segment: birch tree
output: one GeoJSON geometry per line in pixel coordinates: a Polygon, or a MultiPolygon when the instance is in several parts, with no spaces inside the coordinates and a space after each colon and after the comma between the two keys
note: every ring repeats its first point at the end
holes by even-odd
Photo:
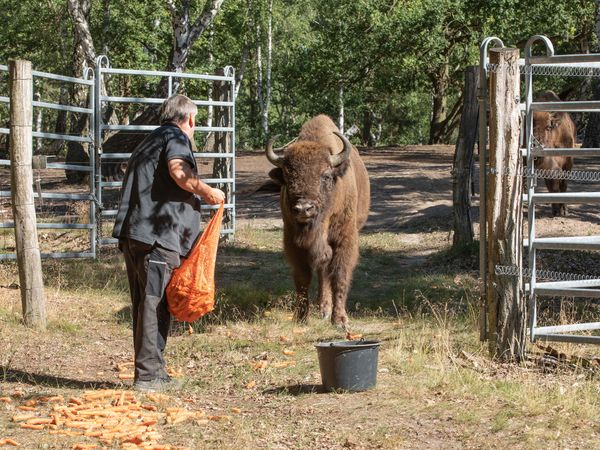
{"type": "MultiPolygon", "coordinates": [[[[179,3],[174,0],[166,0],[166,6],[170,14],[173,40],[165,70],[176,72],[185,72],[191,49],[194,44],[213,22],[222,5],[225,0],[208,0],[199,15],[194,18],[192,13],[190,0],[184,0],[179,3]]],[[[109,152],[129,152],[144,138],[145,134],[116,133],[103,144],[103,151],[109,152]]],[[[158,85],[156,97],[164,97],[179,92],[182,86],[181,79],[174,78],[172,84],[170,93],[168,78],[163,78],[158,85]]],[[[152,124],[158,122],[159,112],[159,106],[149,106],[138,117],[130,123],[135,124],[152,124]]],[[[120,165],[115,165],[109,172],[109,177],[120,178],[122,174],[120,165]]]]}
{"type": "MultiPolygon", "coordinates": [[[[96,54],[88,20],[91,8],[91,0],[67,0],[67,7],[73,22],[74,34],[74,45],[72,63],[73,75],[77,77],[83,76],[85,69],[95,67],[96,54]]],[[[67,144],[66,161],[71,164],[85,164],[89,163],[90,158],[88,145],[70,141],[67,144]]],[[[87,86],[79,84],[74,84],[71,93],[71,104],[81,107],[87,107],[89,102],[89,90],[87,86]]],[[[80,135],[88,124],[89,114],[71,113],[70,134],[80,135]]],[[[67,169],[65,173],[68,182],[75,183],[83,181],[86,177],[86,173],[67,169]]]]}
{"type": "Polygon", "coordinates": [[[272,72],[272,54],[273,30],[272,26],[273,12],[273,0],[268,0],[267,15],[267,34],[266,39],[267,45],[266,68],[263,69],[262,40],[262,31],[261,20],[257,19],[255,24],[256,36],[256,53],[257,75],[257,96],[260,109],[262,134],[265,141],[269,139],[269,107],[271,100],[272,72]]]}

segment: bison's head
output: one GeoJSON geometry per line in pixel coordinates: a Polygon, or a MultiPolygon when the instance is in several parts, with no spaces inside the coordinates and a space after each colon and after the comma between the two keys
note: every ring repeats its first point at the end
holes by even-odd
{"type": "Polygon", "coordinates": [[[348,167],[352,144],[340,133],[334,132],[343,141],[343,149],[341,153],[332,155],[329,148],[316,142],[308,141],[297,141],[284,148],[282,156],[277,155],[272,146],[272,141],[267,145],[266,156],[271,163],[277,167],[268,174],[282,185],[282,193],[289,207],[289,211],[296,223],[306,225],[311,224],[318,220],[322,211],[327,209],[337,179],[345,173],[348,167]]]}
{"type": "Polygon", "coordinates": [[[540,143],[546,147],[554,147],[554,139],[556,135],[556,131],[560,126],[565,113],[555,112],[535,111],[533,115],[533,133],[535,137],[540,143]]]}

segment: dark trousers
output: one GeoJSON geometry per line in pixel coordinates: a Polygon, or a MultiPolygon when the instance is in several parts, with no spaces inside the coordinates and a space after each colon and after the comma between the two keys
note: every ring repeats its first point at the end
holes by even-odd
{"type": "Polygon", "coordinates": [[[164,353],[171,320],[167,305],[165,290],[174,269],[180,266],[180,258],[178,253],[157,246],[153,246],[130,239],[121,239],[119,245],[124,255],[128,276],[132,306],[133,334],[135,358],[135,380],[148,381],[159,378],[168,378],[164,357],[164,353]]]}

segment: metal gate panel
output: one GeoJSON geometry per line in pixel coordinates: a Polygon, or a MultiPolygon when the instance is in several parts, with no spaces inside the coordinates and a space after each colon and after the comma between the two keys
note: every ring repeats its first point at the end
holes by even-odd
{"type": "Polygon", "coordinates": [[[542,249],[571,250],[600,250],[600,236],[536,237],[536,205],[552,203],[586,204],[600,202],[600,192],[578,192],[540,193],[535,191],[536,182],[534,158],[541,155],[574,155],[600,156],[600,149],[545,149],[533,136],[533,111],[600,112],[600,101],[533,102],[533,74],[581,76],[598,76],[594,69],[599,69],[600,54],[574,55],[555,56],[552,42],[546,36],[534,36],[528,40],[525,49],[525,60],[521,69],[525,76],[526,110],[526,145],[527,173],[534,175],[528,177],[526,200],[528,206],[528,238],[523,242],[527,249],[529,270],[529,278],[526,284],[526,289],[529,295],[530,315],[530,336],[532,341],[539,340],[600,344],[600,336],[567,334],[573,332],[599,330],[600,326],[598,322],[544,326],[538,326],[537,321],[538,297],[544,296],[549,297],[569,296],[575,298],[600,298],[600,279],[568,280],[545,282],[538,282],[536,273],[537,251],[542,249]],[[532,56],[532,46],[539,42],[544,44],[547,56],[532,56]]]}
{"type": "MultiPolygon", "coordinates": [[[[106,76],[114,75],[126,75],[132,77],[166,77],[168,81],[168,95],[172,94],[173,79],[192,80],[200,80],[211,83],[216,81],[220,81],[228,84],[231,101],[220,101],[209,98],[204,99],[192,98],[193,102],[200,108],[205,107],[220,107],[229,108],[229,122],[224,126],[195,126],[195,133],[225,133],[229,136],[231,144],[231,151],[225,153],[209,152],[194,152],[195,158],[211,159],[215,161],[219,159],[229,160],[230,171],[222,178],[203,177],[202,180],[209,185],[229,185],[229,195],[225,201],[225,209],[230,211],[231,223],[221,229],[222,235],[233,236],[235,231],[235,79],[233,67],[227,66],[224,71],[225,75],[215,75],[159,71],[152,71],[110,68],[107,56],[98,56],[96,70],[96,100],[95,104],[96,114],[96,155],[97,167],[96,176],[98,199],[100,206],[100,213],[98,218],[99,228],[99,245],[113,244],[118,241],[111,237],[104,237],[103,222],[108,220],[112,226],[117,213],[116,204],[105,204],[104,199],[108,189],[121,188],[122,182],[104,180],[102,173],[102,162],[119,161],[125,162],[132,153],[106,153],[102,151],[102,143],[106,132],[115,131],[140,131],[149,132],[156,129],[159,125],[121,125],[107,124],[103,122],[102,109],[111,104],[124,103],[144,105],[161,105],[165,98],[124,97],[105,95],[101,92],[101,86],[106,76]]],[[[206,205],[202,204],[201,210],[217,210],[218,206],[206,205]]]]}
{"type": "MultiPolygon", "coordinates": [[[[60,163],[48,161],[49,156],[43,155],[34,155],[34,163],[41,169],[69,170],[89,173],[89,191],[85,193],[74,193],[44,192],[40,185],[34,193],[34,197],[40,205],[45,199],[57,201],[80,201],[87,202],[89,206],[89,219],[87,223],[77,223],[45,222],[38,220],[37,229],[42,230],[88,230],[89,251],[75,252],[41,252],[41,258],[87,258],[96,256],[96,202],[94,176],[94,163],[91,157],[89,165],[60,163]]],[[[94,116],[95,112],[92,106],[94,99],[95,87],[93,70],[86,70],[83,78],[78,78],[59,75],[32,70],[32,82],[48,80],[84,86],[88,89],[89,107],[79,107],[61,103],[33,100],[33,108],[37,108],[83,114],[87,115],[90,124],[88,134],[79,136],[62,133],[53,133],[37,131],[32,132],[33,138],[57,141],[76,142],[88,145],[90,155],[94,153],[93,147],[95,142],[93,124],[95,120],[94,116]]],[[[16,259],[16,252],[0,252],[0,260],[16,259]]],[[[0,229],[14,229],[14,222],[4,219],[0,224],[0,229]]],[[[9,190],[0,190],[0,198],[12,198],[9,190]]],[[[9,106],[11,99],[7,96],[0,96],[0,103],[9,106]]],[[[0,158],[0,167],[10,167],[10,160],[0,158]]],[[[8,75],[8,66],[0,64],[0,74],[8,75]]],[[[0,134],[9,135],[11,131],[7,128],[0,128],[0,134]]]]}
{"type": "MultiPolygon", "coordinates": [[[[525,57],[519,61],[519,68],[525,79],[525,102],[520,104],[524,119],[522,132],[524,147],[521,151],[527,162],[524,173],[506,173],[505,176],[527,176],[527,191],[521,200],[528,205],[527,216],[528,234],[522,241],[527,253],[528,267],[495,267],[497,274],[512,276],[522,272],[525,291],[529,298],[529,332],[531,340],[600,344],[600,336],[577,334],[570,333],[600,330],[600,322],[538,326],[538,297],[571,297],[578,301],[585,298],[600,298],[600,277],[564,273],[556,271],[537,270],[537,251],[544,249],[572,251],[600,251],[600,236],[572,236],[538,237],[536,233],[536,206],[551,203],[600,204],[600,192],[570,192],[558,193],[536,192],[537,178],[562,176],[569,180],[600,181],[600,173],[574,170],[559,174],[535,169],[534,158],[541,156],[559,156],[563,155],[592,157],[600,156],[600,148],[544,148],[533,136],[533,111],[600,112],[600,101],[533,102],[533,75],[551,76],[556,75],[575,77],[600,77],[600,54],[564,55],[554,55],[554,49],[549,39],[544,36],[533,36],[526,44],[525,57]],[[540,42],[545,45],[547,56],[532,56],[532,45],[540,42]],[[539,277],[552,281],[538,281],[539,277]]],[[[479,96],[480,108],[479,148],[480,152],[480,218],[486,218],[486,206],[485,202],[487,174],[489,170],[486,153],[487,139],[486,119],[488,110],[487,85],[485,81],[490,67],[488,63],[488,46],[504,47],[502,41],[494,36],[484,39],[480,47],[480,71],[481,79],[479,96]]],[[[487,271],[486,227],[490,225],[483,222],[480,228],[480,273],[484,288],[482,295],[484,299],[487,271]]],[[[482,330],[484,330],[486,311],[482,309],[482,330]]]]}

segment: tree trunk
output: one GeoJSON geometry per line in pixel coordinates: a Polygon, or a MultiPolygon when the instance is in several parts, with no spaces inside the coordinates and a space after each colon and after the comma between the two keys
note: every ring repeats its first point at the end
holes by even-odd
{"type": "MultiPolygon", "coordinates": [[[[68,9],[74,23],[75,44],[73,58],[73,76],[82,76],[85,68],[94,68],[96,55],[88,21],[91,5],[91,0],[68,0],[68,9]]],[[[67,144],[66,162],[70,164],[76,164],[80,165],[89,164],[89,145],[70,141],[67,144]]],[[[74,84],[71,97],[71,104],[80,107],[86,107],[89,102],[89,90],[86,85],[74,84]]],[[[85,114],[71,113],[70,134],[79,135],[89,126],[88,121],[89,116],[85,114]]],[[[87,176],[86,172],[66,170],[65,173],[68,183],[80,183],[86,180],[87,176]]]]}
{"type": "MultiPolygon", "coordinates": [[[[214,132],[214,147],[213,151],[216,153],[230,153],[233,151],[232,132],[214,132]]],[[[214,159],[213,172],[213,178],[233,178],[233,173],[232,158],[228,157],[214,159]]],[[[232,122],[231,107],[215,107],[215,127],[229,127],[233,126],[232,122]]],[[[231,101],[231,88],[229,83],[221,81],[214,81],[213,91],[217,101],[231,101]]],[[[215,186],[225,193],[226,202],[231,202],[233,194],[232,187],[232,183],[219,183],[215,186]]],[[[223,216],[223,224],[231,224],[233,220],[232,209],[225,209],[223,216]]],[[[219,69],[216,75],[224,75],[223,69],[219,69]]],[[[227,235],[226,239],[230,237],[232,235],[227,235]]]]}
{"type": "MultiPolygon", "coordinates": [[[[185,2],[179,7],[175,4],[175,0],[166,0],[166,4],[171,14],[174,41],[169,56],[169,61],[166,68],[167,71],[181,72],[185,71],[190,49],[197,40],[213,21],[224,0],[211,0],[206,3],[204,9],[198,18],[192,23],[189,13],[189,2],[185,2]]],[[[102,144],[102,151],[108,153],[130,153],[145,137],[147,133],[115,133],[102,144]]],[[[131,121],[131,125],[158,125],[160,105],[146,107],[140,115],[131,121]]],[[[170,94],[178,93],[182,87],[180,79],[174,79],[169,93],[168,77],[161,79],[155,96],[165,98],[170,94]]],[[[102,169],[107,178],[117,180],[122,179],[124,174],[122,164],[111,164],[102,169]]]]}
{"type": "MultiPolygon", "coordinates": [[[[67,130],[67,111],[58,110],[57,113],[57,117],[54,128],[54,132],[58,134],[65,134],[67,130]]],[[[59,100],[60,104],[68,104],[69,94],[67,89],[64,84],[61,84],[60,89],[59,100]]],[[[58,153],[59,149],[63,146],[64,142],[63,140],[54,140],[51,145],[50,149],[50,153],[54,154],[58,153]]]]}
{"type": "Polygon", "coordinates": [[[458,140],[455,151],[453,173],[453,214],[454,218],[453,227],[453,247],[457,248],[473,242],[474,234],[469,191],[471,178],[475,142],[477,137],[478,115],[478,103],[477,96],[479,80],[478,66],[471,66],[466,69],[465,74],[464,100],[458,140]]]}
{"type": "Polygon", "coordinates": [[[366,109],[363,114],[363,118],[362,139],[363,145],[370,147],[372,147],[375,145],[373,136],[371,128],[372,128],[372,123],[373,115],[371,109],[366,109]]]}
{"type": "Polygon", "coordinates": [[[257,80],[256,86],[257,100],[259,108],[262,138],[262,140],[266,142],[267,136],[263,126],[263,119],[266,107],[265,106],[265,97],[263,79],[262,43],[259,23],[257,23],[255,27],[256,49],[257,80]]]}
{"type": "Polygon", "coordinates": [[[266,85],[265,108],[263,112],[263,131],[266,138],[268,139],[270,135],[269,126],[269,112],[272,90],[272,73],[273,33],[272,25],[273,13],[273,0],[269,0],[268,7],[268,19],[267,42],[267,56],[266,79],[266,85]]]}
{"type": "MultiPolygon", "coordinates": [[[[60,20],[60,57],[67,61],[67,48],[66,44],[69,34],[67,27],[67,20],[60,20]]],[[[67,130],[67,111],[57,110],[57,116],[54,128],[54,132],[57,134],[65,134],[67,130]]],[[[64,83],[60,83],[59,103],[64,105],[69,103],[69,92],[64,83]]],[[[64,140],[53,140],[50,146],[49,154],[57,154],[64,144],[64,140]]]]}
{"type": "Polygon", "coordinates": [[[439,144],[444,143],[445,127],[445,123],[447,116],[447,94],[449,79],[449,68],[447,64],[445,64],[431,76],[432,84],[432,116],[430,126],[430,135],[429,144],[439,144]]]}
{"type": "Polygon", "coordinates": [[[103,0],[103,14],[102,29],[104,38],[102,44],[102,55],[108,55],[109,48],[108,47],[108,38],[110,27],[110,20],[111,16],[110,9],[110,4],[111,0],[103,0]]]}
{"type": "MultiPolygon", "coordinates": [[[[589,113],[588,118],[588,122],[586,126],[582,147],[587,148],[596,148],[600,147],[600,113],[589,113]]],[[[600,39],[600,0],[595,0],[596,9],[595,16],[595,32],[598,39],[600,39]]],[[[600,100],[600,81],[595,77],[592,81],[593,96],[593,100],[600,100]]],[[[596,46],[596,51],[600,50],[600,46],[596,46]]]]}
{"type": "Polygon", "coordinates": [[[243,48],[239,66],[238,70],[236,71],[235,92],[235,97],[237,98],[239,91],[244,77],[246,64],[248,60],[249,54],[249,47],[247,43],[243,48]]]}
{"type": "Polygon", "coordinates": [[[519,142],[520,126],[519,95],[520,91],[518,62],[520,50],[507,48],[497,49],[490,49],[490,63],[499,69],[490,73],[490,116],[489,125],[490,141],[489,158],[490,174],[488,180],[488,188],[486,226],[488,226],[488,255],[487,305],[490,354],[496,358],[508,361],[520,361],[525,357],[526,335],[526,305],[522,282],[522,272],[517,276],[497,276],[495,269],[497,265],[522,267],[522,197],[523,193],[522,178],[519,174],[523,166],[519,142]]]}
{"type": "Polygon", "coordinates": [[[340,86],[339,88],[338,103],[339,107],[338,122],[338,127],[341,133],[344,133],[344,126],[345,128],[344,119],[344,114],[345,116],[344,107],[344,91],[343,86],[340,86]]]}
{"type": "MultiPolygon", "coordinates": [[[[588,121],[586,125],[582,147],[587,148],[600,148],[600,113],[594,112],[592,113],[588,113],[588,121]]],[[[593,93],[593,100],[600,100],[600,80],[594,79],[591,81],[593,93]]]]}

